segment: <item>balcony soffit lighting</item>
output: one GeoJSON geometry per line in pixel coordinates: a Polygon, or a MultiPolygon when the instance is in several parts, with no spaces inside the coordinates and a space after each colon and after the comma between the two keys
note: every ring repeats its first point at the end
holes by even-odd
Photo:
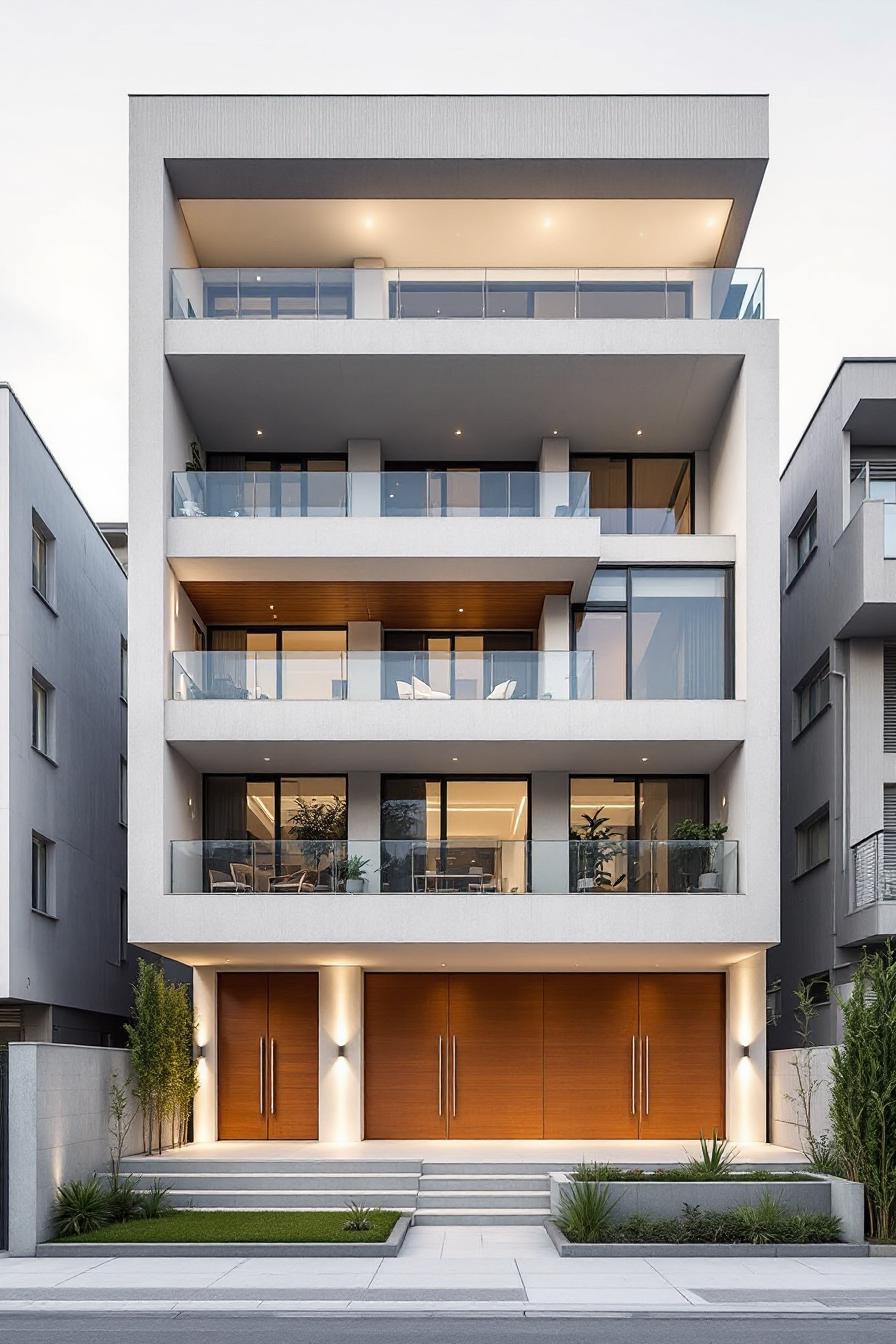
{"type": "Polygon", "coordinates": [[[261,428],[257,428],[256,431],[256,435],[259,437],[263,436],[263,431],[261,428]]]}
{"type": "Polygon", "coordinates": [[[462,436],[463,432],[462,428],[459,427],[454,430],[454,436],[458,437],[462,436]]]}
{"type": "Polygon", "coordinates": [[[642,763],[646,763],[648,761],[648,757],[644,756],[642,756],[641,761],[642,759],[642,763]]]}
{"type": "Polygon", "coordinates": [[[262,280],[262,276],[258,273],[256,276],[256,282],[260,282],[262,280]]]}
{"type": "Polygon", "coordinates": [[[269,763],[271,759],[269,756],[266,756],[263,758],[264,762],[269,763]]]}
{"type": "Polygon", "coordinates": [[[637,428],[636,431],[636,436],[640,437],[643,433],[643,431],[641,428],[637,428]]]}

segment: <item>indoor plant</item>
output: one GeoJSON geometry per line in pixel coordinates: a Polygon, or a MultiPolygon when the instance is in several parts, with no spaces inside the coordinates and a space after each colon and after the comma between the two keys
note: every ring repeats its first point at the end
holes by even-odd
{"type": "Polygon", "coordinates": [[[726,835],[728,827],[719,820],[704,824],[687,817],[677,824],[671,837],[674,841],[681,842],[678,846],[680,870],[685,881],[683,889],[717,890],[721,889],[721,874],[716,865],[719,845],[726,835]]]}
{"type": "Polygon", "coordinates": [[[346,893],[353,894],[363,893],[366,880],[364,870],[368,867],[369,861],[359,855],[353,854],[348,856],[344,864],[345,886],[346,893]]]}

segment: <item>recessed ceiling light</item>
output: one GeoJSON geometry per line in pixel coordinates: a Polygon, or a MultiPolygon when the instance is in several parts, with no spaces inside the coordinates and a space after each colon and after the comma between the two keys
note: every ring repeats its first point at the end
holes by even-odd
{"type": "Polygon", "coordinates": [[[555,427],[552,431],[553,436],[557,436],[559,431],[555,427]]]}
{"type": "Polygon", "coordinates": [[[640,437],[643,433],[643,431],[641,428],[637,428],[636,431],[636,436],[640,437]]]}
{"type": "Polygon", "coordinates": [[[646,763],[648,761],[648,757],[646,756],[642,756],[641,761],[642,759],[642,763],[646,763]]]}
{"type": "Polygon", "coordinates": [[[552,227],[552,217],[546,216],[543,220],[543,227],[548,228],[552,227]]]}
{"type": "Polygon", "coordinates": [[[458,762],[459,757],[458,759],[457,755],[452,757],[452,762],[458,762]]]}
{"type": "Polygon", "coordinates": [[[269,756],[266,756],[263,758],[264,762],[269,763],[271,759],[269,756]]]}
{"type": "Polygon", "coordinates": [[[364,227],[369,229],[373,227],[375,222],[373,216],[366,216],[363,221],[364,227]]]}
{"type": "Polygon", "coordinates": [[[459,427],[454,430],[454,436],[458,437],[462,436],[463,432],[462,428],[459,427]]]}
{"type": "Polygon", "coordinates": [[[272,612],[274,609],[274,604],[270,604],[269,610],[270,609],[272,612]]]}
{"type": "Polygon", "coordinates": [[[256,430],[256,434],[259,438],[263,435],[263,431],[261,428],[257,428],[256,430]]]}
{"type": "Polygon", "coordinates": [[[259,282],[261,281],[262,277],[259,273],[256,276],[256,281],[259,282]]]}
{"type": "Polygon", "coordinates": [[[464,608],[459,606],[458,611],[461,614],[465,613],[464,612],[464,608]]]}

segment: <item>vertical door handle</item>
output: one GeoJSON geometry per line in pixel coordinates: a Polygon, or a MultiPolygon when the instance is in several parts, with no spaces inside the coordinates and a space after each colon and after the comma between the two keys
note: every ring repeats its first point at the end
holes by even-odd
{"type": "Polygon", "coordinates": [[[264,1040],[264,1036],[259,1037],[259,1114],[264,1116],[264,1067],[265,1061],[264,1040]]]}
{"type": "Polygon", "coordinates": [[[650,1066],[649,1061],[649,1035],[644,1037],[645,1059],[645,1115],[649,1115],[649,1104],[650,1096],[649,1091],[650,1085],[649,1070],[650,1066]]]}
{"type": "Polygon", "coordinates": [[[636,1115],[636,1036],[633,1035],[631,1039],[631,1111],[632,1115],[636,1115]]]}
{"type": "Polygon", "coordinates": [[[275,1040],[271,1037],[270,1046],[270,1114],[275,1115],[275,1040]]]}
{"type": "Polygon", "coordinates": [[[456,1118],[457,1094],[457,1047],[456,1036],[452,1035],[452,1116],[456,1118]]]}
{"type": "Polygon", "coordinates": [[[440,1118],[443,1113],[443,1038],[441,1033],[438,1038],[438,1114],[440,1118]]]}

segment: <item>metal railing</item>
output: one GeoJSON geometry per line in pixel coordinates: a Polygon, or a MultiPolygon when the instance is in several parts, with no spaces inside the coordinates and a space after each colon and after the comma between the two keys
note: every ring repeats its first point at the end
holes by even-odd
{"type": "Polygon", "coordinates": [[[876,462],[867,460],[863,462],[852,462],[850,472],[850,518],[854,517],[861,505],[869,501],[879,501],[883,504],[884,527],[883,558],[896,558],[896,465],[892,460],[876,462]]]}
{"type": "Polygon", "coordinates": [[[243,650],[177,651],[172,656],[172,698],[176,700],[263,700],[356,701],[407,700],[428,701],[593,700],[596,694],[594,656],[591,650],[575,651],[506,650],[465,652],[361,651],[329,650],[243,650]]]}
{"type": "Polygon", "coordinates": [[[610,896],[629,894],[735,894],[738,890],[738,845],[736,841],[623,840],[605,836],[599,840],[531,841],[472,836],[454,839],[290,840],[175,840],[171,846],[171,889],[173,894],[209,893],[217,895],[290,895],[340,892],[435,895],[457,894],[482,895],[535,893],[610,896]],[[348,878],[352,857],[366,858],[363,880],[348,878]]]}
{"type": "Polygon", "coordinates": [[[852,847],[851,909],[858,910],[879,902],[896,901],[896,832],[881,830],[870,835],[852,847]]]}
{"type": "Polygon", "coordinates": [[[751,320],[765,316],[764,271],[760,268],[645,267],[633,268],[293,268],[234,267],[228,268],[176,268],[171,271],[169,315],[176,319],[470,319],[674,319],[751,320]]]}
{"type": "Polygon", "coordinates": [[[373,472],[322,471],[303,472],[189,471],[172,473],[172,513],[173,517],[288,518],[368,517],[411,518],[589,517],[590,474],[586,472],[476,471],[436,470],[373,472]]]}

